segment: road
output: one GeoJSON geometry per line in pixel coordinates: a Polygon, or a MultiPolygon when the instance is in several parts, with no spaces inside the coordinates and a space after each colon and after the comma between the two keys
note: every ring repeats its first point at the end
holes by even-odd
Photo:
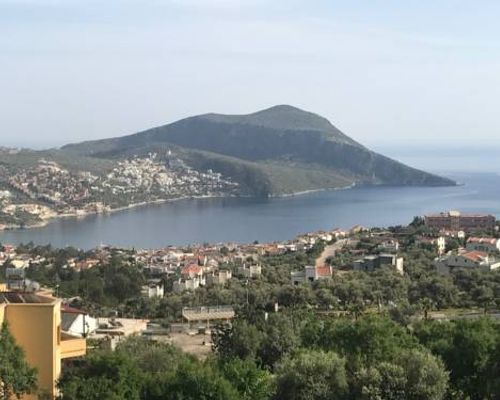
{"type": "Polygon", "coordinates": [[[341,249],[350,242],[349,241],[348,239],[341,239],[331,245],[327,245],[324,249],[320,256],[316,260],[316,267],[320,267],[325,266],[326,262],[326,260],[330,257],[334,256],[336,252],[337,251],[341,249]]]}

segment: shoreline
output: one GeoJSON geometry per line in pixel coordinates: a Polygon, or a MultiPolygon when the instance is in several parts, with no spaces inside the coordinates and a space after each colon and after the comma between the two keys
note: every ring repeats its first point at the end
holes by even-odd
{"type": "Polygon", "coordinates": [[[43,228],[60,219],[83,219],[91,216],[102,215],[109,215],[120,212],[148,206],[164,204],[183,200],[196,199],[228,198],[237,196],[226,195],[228,196],[218,195],[202,195],[200,196],[184,196],[176,198],[164,199],[160,199],[129,204],[130,205],[110,209],[103,211],[87,211],[61,214],[57,214],[49,218],[44,219],[38,223],[26,226],[16,225],[12,225],[0,226],[0,233],[6,231],[28,230],[40,228],[43,228]]]}
{"type": "Polygon", "coordinates": [[[299,196],[321,192],[332,191],[339,191],[352,189],[356,187],[356,183],[352,183],[352,184],[346,186],[334,188],[325,188],[313,189],[295,192],[285,194],[277,195],[272,195],[268,197],[270,198],[285,198],[290,197],[299,196]]]}
{"type": "MultiPolygon", "coordinates": [[[[43,228],[58,220],[67,218],[82,219],[92,216],[99,215],[109,215],[120,212],[132,210],[138,208],[175,202],[185,200],[227,198],[250,198],[255,196],[216,195],[215,195],[202,195],[198,196],[183,196],[175,198],[165,199],[160,199],[135,203],[103,211],[88,211],[60,214],[44,219],[38,223],[26,226],[18,225],[12,225],[0,226],[0,232],[11,231],[27,230],[43,228]]],[[[269,195],[268,198],[276,198],[274,199],[294,197],[306,195],[320,192],[348,190],[353,188],[357,185],[354,182],[353,184],[336,188],[325,188],[313,189],[277,195],[269,195]]]]}

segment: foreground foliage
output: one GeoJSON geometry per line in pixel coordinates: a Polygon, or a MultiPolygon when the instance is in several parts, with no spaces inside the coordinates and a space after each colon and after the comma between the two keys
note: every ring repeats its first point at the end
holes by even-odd
{"type": "Polygon", "coordinates": [[[37,377],[37,371],[29,366],[25,360],[23,351],[16,343],[14,338],[10,332],[7,323],[3,322],[0,331],[0,398],[4,400],[9,400],[15,397],[19,399],[22,395],[33,392],[36,387],[37,377]]]}
{"type": "Polygon", "coordinates": [[[68,366],[60,384],[65,399],[147,399],[186,400],[190,399],[297,400],[382,400],[450,400],[454,399],[489,400],[499,398],[500,376],[499,372],[500,324],[487,318],[446,322],[421,321],[409,327],[403,326],[384,316],[363,316],[357,319],[345,318],[319,317],[312,312],[271,314],[269,318],[240,315],[231,326],[220,326],[214,333],[214,355],[202,361],[182,353],[172,346],[138,338],[129,339],[121,343],[115,352],[100,351],[68,366]]]}

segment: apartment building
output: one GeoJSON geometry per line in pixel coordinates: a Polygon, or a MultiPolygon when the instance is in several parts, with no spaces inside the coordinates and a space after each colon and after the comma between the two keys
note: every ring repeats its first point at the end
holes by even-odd
{"type": "MultiPolygon", "coordinates": [[[[0,324],[7,320],[9,329],[19,346],[24,350],[26,361],[38,370],[38,388],[54,399],[57,395],[57,382],[61,374],[61,364],[63,359],[83,356],[86,352],[86,343],[85,339],[70,334],[62,330],[61,312],[61,300],[44,294],[6,291],[4,286],[0,291],[0,324]]],[[[25,395],[22,400],[38,399],[37,395],[25,395]]]]}
{"type": "Polygon", "coordinates": [[[425,220],[425,225],[430,228],[445,231],[455,231],[453,232],[462,231],[468,232],[481,231],[491,231],[495,229],[496,223],[496,216],[485,214],[468,214],[457,211],[450,211],[437,214],[426,215],[424,218],[425,220]]]}

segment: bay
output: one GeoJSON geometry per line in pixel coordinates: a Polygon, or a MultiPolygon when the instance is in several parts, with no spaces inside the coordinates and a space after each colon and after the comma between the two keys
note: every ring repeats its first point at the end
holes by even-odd
{"type": "Polygon", "coordinates": [[[95,215],[82,218],[57,219],[45,227],[25,230],[7,231],[0,233],[0,243],[20,244],[32,241],[37,244],[51,244],[58,247],[71,246],[87,249],[103,244],[133,248],[156,248],[168,245],[179,245],[208,242],[266,242],[291,239],[298,234],[318,230],[332,229],[336,227],[347,229],[355,225],[372,226],[386,226],[410,223],[414,216],[433,212],[456,209],[466,212],[485,212],[500,216],[500,175],[493,173],[448,173],[446,175],[464,184],[456,187],[429,188],[419,187],[376,187],[334,191],[324,191],[289,197],[264,199],[244,198],[190,199],[132,209],[107,215],[95,215]]]}

